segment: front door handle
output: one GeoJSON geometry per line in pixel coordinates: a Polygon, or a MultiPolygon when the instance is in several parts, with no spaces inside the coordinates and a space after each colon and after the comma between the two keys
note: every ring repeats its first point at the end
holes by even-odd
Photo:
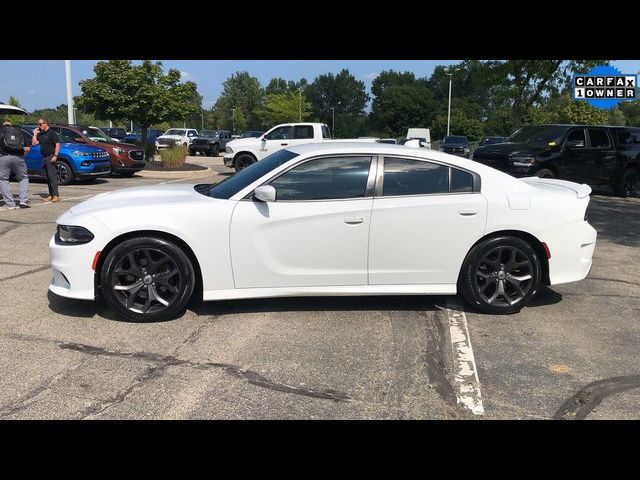
{"type": "Polygon", "coordinates": [[[344,217],[344,222],[351,225],[363,223],[365,219],[363,218],[365,217],[354,216],[344,217]]]}
{"type": "Polygon", "coordinates": [[[457,210],[459,211],[457,212],[462,216],[473,216],[477,214],[479,212],[476,210],[466,209],[457,210]]]}

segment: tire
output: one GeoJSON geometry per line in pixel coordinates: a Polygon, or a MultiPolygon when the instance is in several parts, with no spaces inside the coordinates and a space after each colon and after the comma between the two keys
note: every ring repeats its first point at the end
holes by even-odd
{"type": "Polygon", "coordinates": [[[251,165],[257,161],[251,155],[247,154],[240,154],[236,160],[234,165],[236,172],[238,172],[251,165]]]}
{"type": "Polygon", "coordinates": [[[465,301],[475,309],[483,313],[494,314],[509,314],[517,312],[531,301],[540,288],[542,280],[542,267],[541,262],[534,248],[526,241],[517,237],[507,236],[502,236],[486,239],[471,249],[464,262],[458,284],[459,289],[465,301]]]}
{"type": "Polygon", "coordinates": [[[74,175],[69,163],[65,160],[56,160],[56,168],[58,184],[59,186],[69,185],[73,181],[74,175]]]}
{"type": "Polygon", "coordinates": [[[623,198],[632,197],[640,195],[640,171],[634,168],[627,168],[623,173],[616,187],[616,193],[623,198]]]}
{"type": "Polygon", "coordinates": [[[100,273],[101,291],[105,302],[125,320],[135,322],[148,322],[168,320],[176,318],[182,314],[193,293],[195,285],[195,274],[192,264],[183,250],[170,241],[153,237],[141,237],[125,240],[110,251],[106,258],[100,273]]]}
{"type": "Polygon", "coordinates": [[[189,147],[188,152],[190,156],[195,156],[196,154],[196,153],[193,147],[189,147]]]}
{"type": "Polygon", "coordinates": [[[543,169],[538,170],[535,175],[540,178],[548,178],[552,179],[556,178],[556,175],[554,171],[550,169],[545,168],[541,168],[543,169]]]}
{"type": "Polygon", "coordinates": [[[212,155],[213,157],[217,157],[219,154],[220,149],[218,144],[214,144],[212,148],[212,155]]]}

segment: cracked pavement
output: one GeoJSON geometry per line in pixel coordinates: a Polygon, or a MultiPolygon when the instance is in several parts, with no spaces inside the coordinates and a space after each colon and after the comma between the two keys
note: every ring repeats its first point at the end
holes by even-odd
{"type": "MultiPolygon", "coordinates": [[[[31,182],[32,209],[0,212],[0,419],[459,419],[476,417],[457,406],[451,385],[452,363],[447,321],[440,308],[444,297],[343,297],[296,298],[193,303],[184,316],[174,321],[146,324],[122,323],[103,305],[61,298],[47,292],[50,276],[47,244],[54,231],[56,217],[87,196],[126,186],[158,183],[171,180],[136,176],[61,187],[61,204],[44,204],[37,198],[47,194],[45,182],[31,182]]],[[[640,364],[638,360],[640,296],[636,267],[640,262],[640,200],[594,195],[589,220],[600,232],[593,270],[586,281],[545,290],[534,306],[509,317],[467,314],[487,418],[640,418],[640,364]]],[[[190,183],[221,180],[229,172],[220,159],[196,159],[215,170],[208,178],[178,180],[190,183]]]]}

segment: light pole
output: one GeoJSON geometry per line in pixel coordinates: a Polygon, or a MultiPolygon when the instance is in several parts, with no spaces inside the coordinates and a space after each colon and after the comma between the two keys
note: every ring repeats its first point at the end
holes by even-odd
{"type": "Polygon", "coordinates": [[[331,107],[332,113],[332,138],[335,138],[335,108],[333,107],[331,107]]]}
{"type": "Polygon", "coordinates": [[[302,102],[301,98],[302,88],[301,88],[298,90],[299,94],[299,122],[303,121],[302,120],[301,111],[302,113],[302,102]]]}
{"type": "Polygon", "coordinates": [[[236,108],[232,108],[232,135],[235,134],[235,114],[236,108]]]}
{"type": "Polygon", "coordinates": [[[73,124],[77,124],[77,108],[75,107],[73,107],[73,124]]]}
{"type": "Polygon", "coordinates": [[[71,72],[71,65],[70,60],[65,60],[66,85],[67,94],[68,116],[68,124],[74,124],[74,114],[73,107],[74,107],[72,91],[71,72]]]}
{"type": "Polygon", "coordinates": [[[452,69],[445,67],[444,70],[446,75],[449,76],[449,89],[448,110],[447,131],[447,136],[451,135],[450,134],[450,123],[451,103],[452,78],[453,72],[461,70],[458,68],[459,69],[454,69],[452,73],[450,70],[452,69]]]}
{"type": "Polygon", "coordinates": [[[204,111],[202,108],[201,113],[201,130],[204,130],[204,111]]]}

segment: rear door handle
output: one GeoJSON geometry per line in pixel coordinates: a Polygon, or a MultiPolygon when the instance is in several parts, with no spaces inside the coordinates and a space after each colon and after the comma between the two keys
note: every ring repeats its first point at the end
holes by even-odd
{"type": "Polygon", "coordinates": [[[463,210],[458,210],[458,213],[462,216],[473,216],[477,214],[479,212],[476,210],[469,210],[461,209],[463,210]]]}
{"type": "Polygon", "coordinates": [[[353,216],[349,216],[344,218],[344,222],[348,224],[359,224],[364,222],[364,217],[353,216]]]}

